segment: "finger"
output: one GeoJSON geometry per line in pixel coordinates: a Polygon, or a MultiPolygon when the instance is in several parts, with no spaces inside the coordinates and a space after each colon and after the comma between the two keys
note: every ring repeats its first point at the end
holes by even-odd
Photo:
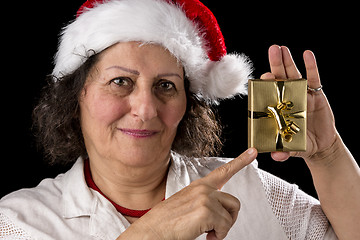
{"type": "Polygon", "coordinates": [[[218,239],[214,230],[213,230],[209,232],[208,233],[206,239],[207,240],[219,240],[219,237],[218,239]]]}
{"type": "Polygon", "coordinates": [[[232,219],[232,225],[234,224],[237,218],[238,214],[239,213],[241,204],[239,200],[235,197],[230,194],[224,192],[218,191],[217,191],[213,193],[216,194],[216,198],[226,210],[230,215],[232,219]]]}
{"type": "Polygon", "coordinates": [[[230,194],[219,191],[214,191],[213,193],[215,198],[218,202],[216,204],[211,206],[214,214],[214,222],[212,222],[211,227],[214,232],[216,237],[220,239],[224,239],[231,228],[234,224],[237,218],[240,208],[240,201],[236,198],[230,194]]]}
{"type": "Polygon", "coordinates": [[[262,74],[260,78],[260,79],[265,80],[274,80],[275,79],[275,75],[269,72],[262,74]]]}
{"type": "Polygon", "coordinates": [[[210,173],[205,177],[201,180],[203,181],[208,185],[216,189],[221,189],[223,186],[229,179],[243,168],[249,164],[256,158],[257,154],[257,150],[254,148],[249,148],[249,149],[233,160],[219,167],[210,173]]]}
{"type": "Polygon", "coordinates": [[[287,78],[293,79],[297,79],[302,78],[301,74],[297,68],[291,54],[289,49],[285,46],[281,46],[283,61],[283,62],[285,69],[287,78]]]}
{"type": "Polygon", "coordinates": [[[271,72],[272,73],[275,75],[275,78],[280,79],[286,79],[287,77],[286,72],[283,61],[282,51],[280,46],[276,45],[272,45],[269,49],[268,53],[269,55],[269,60],[271,72]]]}
{"type": "Polygon", "coordinates": [[[321,86],[321,84],[318,69],[316,61],[315,56],[312,51],[308,50],[304,52],[303,57],[304,59],[307,76],[308,83],[309,87],[313,88],[317,88],[321,86]]]}
{"type": "Polygon", "coordinates": [[[290,155],[290,153],[288,152],[272,152],[271,155],[272,159],[279,162],[283,162],[289,159],[290,155]]]}

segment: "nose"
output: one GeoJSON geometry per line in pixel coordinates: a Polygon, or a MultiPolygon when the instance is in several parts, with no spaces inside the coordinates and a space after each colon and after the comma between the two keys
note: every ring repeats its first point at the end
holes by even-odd
{"type": "Polygon", "coordinates": [[[144,122],[148,121],[156,117],[158,112],[157,105],[157,101],[151,90],[139,90],[138,88],[138,91],[134,91],[130,97],[130,100],[131,112],[133,116],[138,118],[144,122]]]}

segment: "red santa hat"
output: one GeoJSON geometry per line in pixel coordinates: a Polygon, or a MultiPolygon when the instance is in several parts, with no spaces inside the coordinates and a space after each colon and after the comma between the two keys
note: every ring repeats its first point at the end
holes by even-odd
{"type": "Polygon", "coordinates": [[[214,101],[232,97],[239,94],[246,94],[246,84],[252,69],[249,59],[244,54],[227,54],[223,36],[216,19],[212,12],[198,0],[88,0],[78,10],[76,20],[65,27],[62,33],[58,50],[55,59],[55,66],[52,74],[57,79],[73,72],[84,63],[89,56],[98,53],[119,42],[137,41],[147,44],[160,44],[175,56],[181,63],[190,82],[190,90],[205,100],[214,101]]]}

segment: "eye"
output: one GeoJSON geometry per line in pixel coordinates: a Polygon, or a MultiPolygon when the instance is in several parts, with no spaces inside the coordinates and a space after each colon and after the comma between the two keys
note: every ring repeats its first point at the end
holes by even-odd
{"type": "Polygon", "coordinates": [[[173,83],[169,82],[163,82],[161,83],[160,84],[160,88],[165,89],[163,90],[169,91],[173,89],[175,89],[175,85],[173,83]]]}
{"type": "Polygon", "coordinates": [[[119,77],[112,79],[110,82],[110,86],[113,91],[117,94],[121,95],[125,95],[130,94],[134,87],[134,83],[131,78],[127,77],[119,77]]]}
{"type": "Polygon", "coordinates": [[[117,77],[119,78],[112,79],[110,83],[116,84],[117,86],[121,87],[125,87],[133,85],[133,81],[130,78],[126,77],[117,77]]]}
{"type": "Polygon", "coordinates": [[[160,94],[170,96],[175,95],[177,92],[176,86],[173,82],[166,80],[160,80],[155,87],[157,93],[160,94]]]}

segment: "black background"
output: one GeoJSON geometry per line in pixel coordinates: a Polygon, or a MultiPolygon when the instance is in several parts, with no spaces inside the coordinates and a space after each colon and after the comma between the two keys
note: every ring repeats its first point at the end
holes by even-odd
{"type": "MultiPolygon", "coordinates": [[[[202,1],[213,11],[218,20],[224,34],[228,52],[243,52],[253,61],[255,69],[254,76],[258,79],[262,73],[269,71],[267,56],[267,48],[273,44],[285,45],[289,47],[302,74],[306,76],[302,59],[302,52],[307,49],[314,51],[317,59],[324,90],[334,111],[337,128],[347,146],[356,159],[360,159],[360,152],[357,145],[360,132],[359,128],[358,83],[359,66],[358,25],[355,20],[355,7],[337,2],[323,4],[301,1],[292,2],[258,1],[251,2],[226,0],[222,1],[202,1]]],[[[44,177],[53,177],[62,172],[66,171],[69,167],[49,166],[43,161],[42,153],[37,150],[31,130],[31,112],[38,99],[40,90],[45,82],[45,76],[51,72],[53,65],[52,60],[57,48],[59,32],[69,21],[73,21],[76,11],[83,1],[28,1],[20,2],[14,1],[9,5],[4,6],[1,28],[2,29],[1,96],[2,155],[0,169],[0,197],[15,190],[26,187],[35,187],[44,177]]],[[[225,144],[223,156],[235,157],[247,148],[247,98],[238,97],[232,100],[223,101],[217,108],[222,122],[225,127],[224,134],[225,144]]],[[[309,171],[302,159],[294,158],[284,163],[275,163],[268,154],[260,154],[258,158],[260,167],[292,183],[296,183],[304,190],[312,195],[316,196],[309,171]]]]}

